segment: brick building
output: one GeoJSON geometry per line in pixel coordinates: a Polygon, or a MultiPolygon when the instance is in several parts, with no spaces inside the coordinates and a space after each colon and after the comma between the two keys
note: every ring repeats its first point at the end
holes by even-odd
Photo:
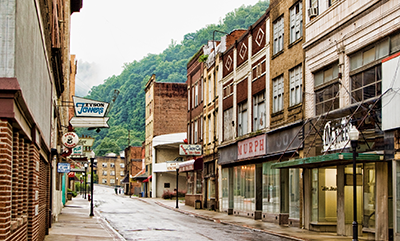
{"type": "MultiPolygon", "coordinates": [[[[156,76],[152,75],[145,87],[146,98],[145,103],[146,104],[145,111],[145,132],[146,130],[145,139],[145,172],[148,177],[151,176],[152,172],[153,149],[152,142],[153,138],[159,135],[174,133],[179,133],[186,132],[187,88],[185,83],[170,83],[156,82],[156,76]]],[[[145,188],[147,196],[151,196],[150,194],[152,187],[151,177],[145,188]]]]}
{"type": "Polygon", "coordinates": [[[113,153],[110,153],[103,157],[96,157],[97,165],[97,170],[96,170],[98,177],[98,183],[110,186],[121,186],[121,182],[125,176],[125,158],[117,155],[113,153]]]}
{"type": "Polygon", "coordinates": [[[131,178],[142,173],[145,169],[144,166],[144,162],[142,159],[142,153],[144,149],[140,146],[141,147],[131,146],[130,146],[125,149],[125,175],[123,183],[124,185],[125,194],[129,195],[130,194],[138,195],[141,191],[141,183],[135,180],[132,180],[131,178]]]}
{"type": "Polygon", "coordinates": [[[59,212],[58,206],[61,202],[61,196],[53,203],[54,193],[50,190],[56,190],[61,194],[61,183],[67,179],[50,168],[56,167],[58,162],[62,160],[57,151],[57,146],[61,144],[61,136],[64,131],[62,127],[67,121],[68,109],[58,108],[69,93],[70,62],[69,49],[69,23],[71,14],[80,10],[82,4],[82,0],[28,1],[2,0],[0,11],[0,37],[3,43],[0,52],[0,151],[1,164],[0,169],[1,203],[0,240],[43,240],[51,224],[53,215],[52,211],[59,212]]]}

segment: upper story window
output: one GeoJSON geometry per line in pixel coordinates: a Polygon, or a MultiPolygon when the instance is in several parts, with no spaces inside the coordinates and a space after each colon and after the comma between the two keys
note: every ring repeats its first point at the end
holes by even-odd
{"type": "Polygon", "coordinates": [[[260,77],[266,73],[266,60],[263,60],[262,62],[258,64],[254,67],[253,68],[253,80],[254,80],[260,77]]]}
{"type": "Polygon", "coordinates": [[[102,163],[102,167],[104,168],[107,168],[107,163],[102,163]]]}
{"type": "Polygon", "coordinates": [[[195,87],[195,106],[198,106],[199,102],[198,101],[198,96],[199,92],[198,94],[199,89],[198,88],[198,84],[196,84],[195,87]]]}
{"type": "Polygon", "coordinates": [[[273,46],[273,54],[277,54],[279,52],[283,50],[284,36],[284,20],[283,16],[280,16],[273,24],[273,39],[274,37],[273,46]]]}
{"type": "Polygon", "coordinates": [[[195,89],[196,88],[192,87],[192,92],[191,90],[192,94],[192,109],[196,108],[195,107],[195,89]]]}
{"type": "Polygon", "coordinates": [[[111,171],[110,174],[111,176],[115,176],[115,171],[111,171]]]}
{"type": "Polygon", "coordinates": [[[124,168],[124,163],[120,163],[120,168],[124,168]]]}
{"type": "Polygon", "coordinates": [[[328,3],[329,7],[333,5],[334,3],[338,1],[339,0],[328,0],[328,3]]]}
{"type": "Polygon", "coordinates": [[[208,98],[210,104],[211,102],[213,98],[212,99],[212,94],[213,84],[212,75],[210,75],[209,77],[208,88],[209,86],[209,91],[208,98]]]}
{"type": "Polygon", "coordinates": [[[290,43],[292,43],[299,39],[302,35],[303,29],[302,7],[302,1],[298,2],[290,9],[290,43]]]}
{"type": "Polygon", "coordinates": [[[195,120],[194,125],[194,142],[197,143],[198,141],[198,120],[195,120]]]}
{"type": "Polygon", "coordinates": [[[107,171],[103,170],[103,176],[107,176],[107,171]]]}
{"type": "Polygon", "coordinates": [[[290,85],[290,106],[293,106],[298,104],[301,103],[302,99],[302,66],[300,65],[296,67],[289,71],[290,85]]]}
{"type": "Polygon", "coordinates": [[[107,179],[103,178],[102,181],[103,184],[107,184],[107,179]]]}
{"type": "Polygon", "coordinates": [[[212,119],[210,114],[208,117],[208,143],[211,143],[212,141],[212,119]]]}
{"type": "Polygon", "coordinates": [[[262,129],[266,127],[266,110],[265,95],[265,91],[262,91],[262,92],[258,94],[253,96],[253,131],[261,130],[262,129]]]}
{"type": "Polygon", "coordinates": [[[191,106],[191,102],[190,99],[191,101],[190,94],[190,87],[188,90],[188,109],[189,111],[191,106]]]}
{"type": "Polygon", "coordinates": [[[233,108],[229,108],[223,112],[223,139],[224,141],[229,140],[233,138],[233,128],[234,124],[233,117],[233,108]]]}
{"type": "Polygon", "coordinates": [[[120,171],[120,176],[124,176],[124,171],[120,171]]]}
{"type": "Polygon", "coordinates": [[[247,105],[247,101],[244,101],[239,104],[238,105],[238,136],[240,136],[244,135],[248,133],[247,129],[248,124],[247,105]]]}
{"type": "Polygon", "coordinates": [[[114,163],[110,163],[110,167],[113,168],[115,167],[115,164],[114,163]]]}
{"type": "Polygon", "coordinates": [[[279,112],[279,111],[283,110],[283,105],[284,87],[284,80],[283,76],[281,76],[279,77],[274,79],[273,82],[273,113],[279,112]]]}
{"type": "Polygon", "coordinates": [[[327,66],[323,69],[315,73],[314,74],[314,82],[316,98],[316,116],[339,108],[339,97],[338,93],[339,91],[338,74],[339,70],[338,66],[338,62],[336,62],[327,66]]]}

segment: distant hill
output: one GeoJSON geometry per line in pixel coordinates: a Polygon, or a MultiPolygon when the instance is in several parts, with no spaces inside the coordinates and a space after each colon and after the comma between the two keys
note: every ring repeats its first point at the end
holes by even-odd
{"type": "MultiPolygon", "coordinates": [[[[82,128],[76,128],[79,135],[88,135],[95,138],[94,149],[97,155],[103,155],[110,152],[118,153],[129,145],[133,145],[140,146],[145,138],[145,99],[144,86],[154,73],[158,82],[185,82],[187,77],[186,66],[191,57],[204,45],[213,38],[213,31],[217,30],[228,33],[236,29],[246,29],[257,21],[265,12],[269,5],[269,1],[260,1],[253,6],[242,6],[227,14],[221,23],[209,25],[195,32],[186,34],[182,42],[178,44],[173,42],[160,54],[149,54],[141,60],[126,64],[121,74],[117,76],[112,76],[106,79],[103,84],[96,86],[91,89],[86,97],[92,99],[102,101],[111,102],[114,95],[115,90],[120,92],[109,114],[108,113],[110,129],[103,129],[98,133],[93,130],[89,130],[82,128]]],[[[215,38],[219,41],[221,33],[215,38]]]]}

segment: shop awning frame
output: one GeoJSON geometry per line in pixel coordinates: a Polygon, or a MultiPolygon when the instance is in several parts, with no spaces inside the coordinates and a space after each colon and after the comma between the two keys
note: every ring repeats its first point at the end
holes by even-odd
{"type": "Polygon", "coordinates": [[[203,168],[203,158],[196,158],[198,159],[193,159],[183,162],[182,161],[179,165],[179,172],[185,172],[198,170],[202,170],[203,168]]]}
{"type": "MultiPolygon", "coordinates": [[[[270,166],[274,169],[291,168],[314,168],[328,166],[339,165],[344,164],[348,164],[352,163],[353,157],[353,153],[333,153],[329,154],[292,160],[275,163],[270,166]]],[[[379,154],[359,153],[357,158],[357,162],[369,162],[384,161],[384,154],[379,154]]]]}

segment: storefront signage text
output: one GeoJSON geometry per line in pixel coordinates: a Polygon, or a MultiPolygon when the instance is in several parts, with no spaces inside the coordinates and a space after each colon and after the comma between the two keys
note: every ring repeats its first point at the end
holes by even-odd
{"type": "Polygon", "coordinates": [[[69,148],[73,148],[78,144],[79,140],[79,139],[78,135],[74,132],[66,132],[62,137],[62,142],[65,147],[69,148]]]}
{"type": "Polygon", "coordinates": [[[107,102],[103,102],[86,99],[74,96],[73,98],[76,118],[77,117],[104,117],[105,114],[109,104],[107,102]]]}
{"type": "Polygon", "coordinates": [[[198,156],[202,155],[202,146],[200,145],[194,145],[180,144],[179,153],[181,155],[187,155],[198,156]]]}
{"type": "Polygon", "coordinates": [[[325,125],[323,133],[323,151],[333,150],[337,150],[350,147],[349,134],[351,124],[350,123],[349,118],[345,117],[338,122],[336,122],[328,121],[325,125]]]}
{"type": "Polygon", "coordinates": [[[238,143],[238,159],[240,159],[257,156],[266,154],[266,144],[265,146],[266,135],[264,134],[259,136],[252,138],[239,142],[238,143]]]}

